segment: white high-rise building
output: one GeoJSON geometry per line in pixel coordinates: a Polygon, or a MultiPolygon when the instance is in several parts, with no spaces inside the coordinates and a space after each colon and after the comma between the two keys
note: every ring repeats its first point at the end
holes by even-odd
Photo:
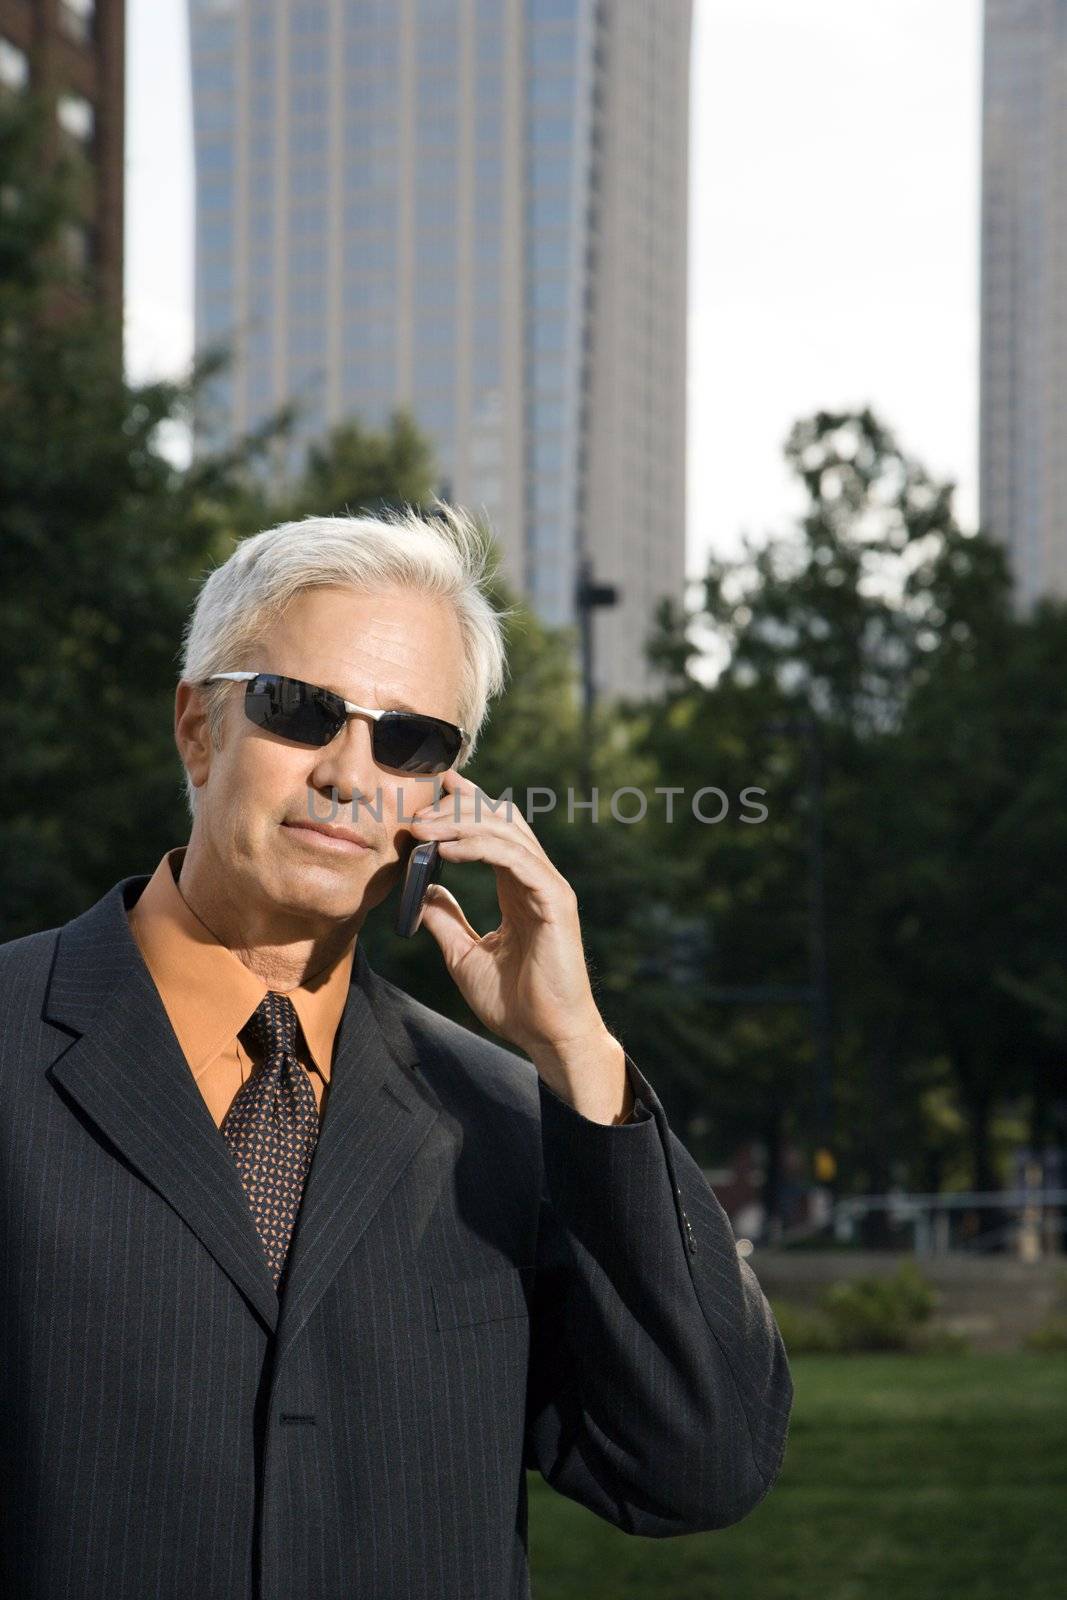
{"type": "Polygon", "coordinates": [[[981,296],[980,510],[982,527],[1007,543],[1022,608],[1044,593],[1067,595],[1067,0],[986,0],[984,29],[981,296]]]}
{"type": "Polygon", "coordinates": [[[375,427],[405,403],[434,442],[450,499],[487,515],[501,542],[506,574],[547,623],[573,622],[578,563],[588,557],[598,582],[617,585],[622,603],[597,613],[597,681],[602,691],[638,695],[648,687],[642,647],[656,601],[684,593],[688,107],[690,0],[190,0],[197,174],[197,346],[228,341],[237,359],[216,386],[198,437],[215,445],[250,428],[290,397],[306,406],[298,445],[351,416],[375,427]]]}

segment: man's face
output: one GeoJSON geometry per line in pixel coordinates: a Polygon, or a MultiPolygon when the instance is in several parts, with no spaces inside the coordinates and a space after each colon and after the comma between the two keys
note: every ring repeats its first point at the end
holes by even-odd
{"type": "MultiPolygon", "coordinates": [[[[330,744],[318,748],[290,742],[254,725],[244,714],[245,683],[233,684],[223,725],[221,750],[206,747],[206,722],[196,723],[198,698],[185,687],[179,691],[178,743],[198,789],[193,838],[227,880],[223,892],[231,904],[237,896],[311,921],[349,919],[381,902],[394,884],[413,842],[408,825],[416,809],[434,799],[439,779],[378,767],[372,753],[372,719],[354,714],[330,744]],[[365,848],[338,848],[307,828],[310,807],[324,824],[355,829],[368,842],[365,848]],[[196,747],[183,744],[183,722],[196,747]],[[364,796],[353,817],[353,797],[364,796]]],[[[419,711],[458,724],[463,639],[451,604],[394,587],[369,597],[343,587],[320,587],[301,594],[235,670],[276,673],[326,688],[363,707],[419,711]]]]}

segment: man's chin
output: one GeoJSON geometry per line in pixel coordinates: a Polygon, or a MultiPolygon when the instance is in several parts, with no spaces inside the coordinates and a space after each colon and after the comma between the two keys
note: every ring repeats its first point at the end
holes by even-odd
{"type": "Polygon", "coordinates": [[[354,871],[351,863],[323,861],[286,874],[284,878],[284,893],[302,903],[334,907],[342,905],[357,906],[362,900],[366,886],[366,874],[354,871]]]}
{"type": "Polygon", "coordinates": [[[263,886],[267,895],[280,909],[308,916],[319,916],[335,920],[350,918],[362,908],[366,891],[366,874],[354,869],[352,861],[326,859],[294,865],[288,862],[283,871],[279,862],[263,875],[263,886]]]}

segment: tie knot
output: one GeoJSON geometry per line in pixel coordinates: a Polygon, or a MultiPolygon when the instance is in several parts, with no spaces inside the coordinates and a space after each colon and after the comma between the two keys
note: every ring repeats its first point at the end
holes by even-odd
{"type": "Polygon", "coordinates": [[[300,1024],[289,996],[269,990],[242,1031],[242,1035],[247,1034],[261,1059],[269,1061],[280,1053],[295,1054],[300,1024]]]}

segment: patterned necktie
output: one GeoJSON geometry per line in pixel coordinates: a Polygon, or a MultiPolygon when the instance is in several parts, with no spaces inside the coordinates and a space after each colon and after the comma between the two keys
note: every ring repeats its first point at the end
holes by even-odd
{"type": "Polygon", "coordinates": [[[220,1127],[236,1162],[277,1290],[319,1132],[319,1114],[309,1074],[296,1053],[299,1024],[293,1005],[286,995],[271,991],[266,995],[241,1034],[255,1062],[254,1070],[236,1094],[220,1127]]]}

